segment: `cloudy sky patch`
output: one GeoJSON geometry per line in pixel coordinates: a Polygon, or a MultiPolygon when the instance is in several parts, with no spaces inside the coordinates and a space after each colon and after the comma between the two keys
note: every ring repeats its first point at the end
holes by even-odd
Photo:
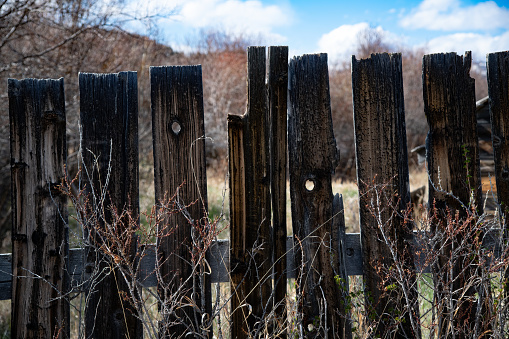
{"type": "Polygon", "coordinates": [[[400,21],[401,26],[408,29],[426,29],[431,30],[454,31],[468,30],[489,31],[500,29],[509,29],[509,10],[498,5],[493,1],[480,2],[474,5],[466,6],[462,6],[461,2],[457,0],[424,0],[418,7],[414,9],[400,21]]]}
{"type": "MultiPolygon", "coordinates": [[[[430,53],[455,51],[462,54],[467,50],[472,50],[474,58],[485,58],[486,53],[509,49],[508,35],[509,29],[509,10],[507,1],[452,0],[385,0],[366,0],[346,3],[334,0],[151,0],[131,0],[128,5],[137,7],[137,13],[173,13],[157,21],[160,40],[174,47],[181,45],[190,36],[195,36],[201,30],[219,30],[233,35],[257,37],[256,43],[262,43],[266,45],[289,45],[290,56],[308,53],[327,52],[332,63],[349,61],[357,46],[359,33],[366,29],[373,29],[383,33],[385,42],[404,48],[427,48],[430,53]]],[[[142,32],[142,26],[133,29],[142,32]]]]}

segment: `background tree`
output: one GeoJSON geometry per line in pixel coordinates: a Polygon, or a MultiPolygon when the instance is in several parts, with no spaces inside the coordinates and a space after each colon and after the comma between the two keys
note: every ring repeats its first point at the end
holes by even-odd
{"type": "MultiPolygon", "coordinates": [[[[129,14],[126,10],[122,0],[99,1],[95,0],[5,0],[0,2],[0,239],[10,239],[5,235],[10,229],[10,170],[7,78],[65,78],[68,146],[70,156],[76,152],[79,144],[78,119],[79,112],[78,89],[78,72],[115,72],[127,70],[139,70],[139,84],[145,93],[141,92],[140,120],[146,121],[150,115],[148,76],[148,66],[164,62],[175,54],[173,50],[149,38],[128,33],[120,27],[128,20],[151,21],[151,17],[140,18],[129,14]]],[[[76,156],[68,158],[68,166],[71,170],[76,167],[76,156]]],[[[146,122],[141,130],[147,136],[146,122]]]]}
{"type": "MultiPolygon", "coordinates": [[[[402,59],[404,94],[407,137],[409,150],[425,143],[428,127],[424,113],[424,106],[422,93],[422,58],[427,51],[423,49],[412,50],[404,46],[395,46],[389,42],[383,33],[373,28],[369,28],[359,33],[357,37],[357,50],[355,54],[357,59],[369,57],[371,53],[396,52],[402,53],[402,59]]],[[[339,177],[344,180],[350,180],[355,179],[355,148],[353,128],[353,116],[351,78],[351,63],[341,63],[330,68],[331,107],[336,141],[341,152],[340,164],[336,172],[339,177]]],[[[487,95],[487,87],[486,76],[477,68],[473,68],[470,75],[476,79],[476,97],[478,101],[487,95]]],[[[416,162],[411,161],[410,166],[416,166],[416,162]]]]}

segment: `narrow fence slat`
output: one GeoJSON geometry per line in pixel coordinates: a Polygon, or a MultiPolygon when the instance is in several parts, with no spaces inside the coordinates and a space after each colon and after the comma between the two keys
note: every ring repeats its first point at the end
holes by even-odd
{"type": "Polygon", "coordinates": [[[128,258],[121,258],[130,264],[134,264],[136,249],[136,236],[134,232],[139,228],[138,131],[138,105],[137,76],[136,72],[123,72],[112,74],[79,73],[81,141],[81,178],[86,187],[92,209],[98,207],[104,215],[96,219],[90,219],[91,225],[85,225],[85,232],[89,232],[86,267],[87,273],[92,272],[88,277],[90,289],[86,291],[89,300],[85,310],[85,333],[88,338],[116,338],[120,337],[141,338],[143,334],[142,324],[133,305],[125,300],[125,295],[136,303],[138,296],[131,294],[127,283],[120,272],[112,263],[112,256],[126,254],[128,258]],[[115,226],[116,231],[107,226],[115,221],[115,212],[121,213],[124,209],[131,213],[132,220],[123,217],[115,226]],[[123,248],[112,249],[110,254],[104,252],[108,246],[120,246],[114,238],[123,239],[123,248]],[[103,189],[105,194],[101,197],[103,189]]]}
{"type": "Polygon", "coordinates": [[[21,81],[9,79],[8,84],[10,127],[11,140],[12,220],[13,229],[12,238],[13,249],[12,260],[12,270],[11,333],[13,338],[50,338],[60,333],[68,338],[70,329],[69,302],[66,297],[69,287],[69,278],[67,272],[68,234],[67,198],[57,187],[65,175],[65,168],[67,154],[66,139],[66,123],[63,79],[55,80],[44,80],[26,79],[21,81]]]}
{"type": "Polygon", "coordinates": [[[248,47],[248,100],[246,113],[243,117],[228,116],[229,141],[229,157],[231,206],[230,210],[231,220],[230,230],[232,263],[231,267],[232,281],[231,288],[234,294],[231,305],[232,311],[231,334],[232,338],[242,338],[254,330],[257,323],[260,328],[265,325],[259,321],[272,312],[272,247],[269,146],[269,124],[265,83],[266,61],[265,47],[248,47]]]}
{"type": "Polygon", "coordinates": [[[231,310],[230,321],[232,325],[231,332],[231,337],[236,339],[235,333],[242,333],[244,321],[249,311],[246,307],[242,307],[243,301],[241,285],[247,270],[247,266],[244,262],[244,254],[246,246],[246,240],[244,234],[246,226],[246,221],[245,198],[246,192],[244,183],[245,181],[244,145],[244,120],[242,116],[228,114],[228,143],[229,183],[230,193],[229,198],[230,214],[229,269],[229,274],[231,278],[231,310]]]}
{"type": "MultiPolygon", "coordinates": [[[[496,179],[497,197],[501,215],[500,219],[503,232],[503,243],[506,244],[509,237],[509,224],[506,220],[509,215],[509,113],[509,51],[494,53],[487,54],[487,74],[489,97],[489,106],[491,122],[492,143],[493,147],[495,176],[496,179]]],[[[509,267],[506,267],[504,274],[505,281],[509,281],[509,267]]],[[[509,286],[505,285],[505,297],[509,296],[509,286]]]]}
{"type": "Polygon", "coordinates": [[[298,321],[302,320],[302,327],[305,336],[342,337],[340,306],[340,287],[336,283],[335,276],[339,269],[339,261],[330,258],[338,258],[338,239],[332,238],[334,233],[332,220],[333,200],[331,181],[339,157],[333,133],[330,102],[327,54],[307,55],[291,59],[289,67],[289,89],[288,132],[290,187],[291,203],[296,265],[299,269],[297,281],[297,298],[299,306],[298,321]]]}
{"type": "MultiPolygon", "coordinates": [[[[501,207],[501,211],[507,217],[509,214],[509,133],[509,51],[504,52],[492,53],[487,55],[487,75],[489,95],[492,141],[494,157],[494,163],[498,202],[501,207]]],[[[506,225],[501,225],[504,229],[508,230],[507,218],[501,218],[502,221],[506,221],[506,225]]]]}
{"type": "MultiPolygon", "coordinates": [[[[270,154],[272,214],[273,231],[274,289],[274,301],[276,318],[279,323],[285,324],[287,316],[286,309],[287,277],[286,238],[287,240],[286,206],[287,163],[287,100],[288,78],[288,47],[274,47],[269,47],[268,92],[269,113],[271,133],[270,138],[270,154]]],[[[283,330],[278,338],[286,338],[286,334],[283,330]]]]}
{"type": "MultiPolygon", "coordinates": [[[[350,294],[348,272],[347,274],[346,253],[346,231],[344,207],[342,195],[336,194],[333,200],[333,231],[338,234],[333,234],[333,238],[338,239],[338,250],[339,272],[337,272],[338,276],[341,279],[336,283],[340,285],[341,300],[344,301],[349,300],[350,294]]],[[[340,329],[343,338],[350,339],[352,338],[352,331],[351,314],[350,309],[352,305],[349,305],[346,301],[339,304],[339,313],[345,316],[340,318],[340,329]]],[[[351,253],[351,248],[348,252],[351,253]]]]}
{"type": "Polygon", "coordinates": [[[189,332],[193,332],[212,337],[211,324],[207,323],[211,314],[211,292],[210,279],[203,273],[206,268],[201,266],[206,260],[192,261],[205,254],[205,243],[213,239],[205,238],[212,234],[213,230],[207,230],[208,222],[203,222],[207,217],[207,192],[202,74],[201,65],[194,66],[150,67],[151,89],[155,193],[156,205],[167,204],[169,199],[175,195],[171,207],[184,210],[165,217],[164,222],[158,225],[158,255],[162,261],[159,267],[162,279],[158,285],[159,295],[163,299],[160,309],[162,314],[161,335],[168,336],[182,336],[189,332]],[[191,303],[185,302],[188,306],[175,307],[183,297],[194,302],[197,307],[193,307],[191,303]],[[203,231],[207,235],[202,240],[198,234],[203,231]]]}
{"type": "MultiPolygon", "coordinates": [[[[470,337],[476,323],[474,319],[478,298],[482,298],[482,289],[478,286],[480,279],[475,278],[477,259],[466,247],[475,240],[462,225],[471,211],[471,202],[475,205],[477,214],[482,215],[481,188],[474,81],[469,74],[471,63],[471,55],[468,51],[463,58],[454,53],[425,55],[423,59],[423,84],[424,110],[429,126],[429,132],[427,138],[427,157],[429,181],[429,199],[430,207],[437,216],[435,221],[431,225],[431,233],[441,235],[443,239],[434,245],[437,255],[436,263],[433,267],[438,308],[443,310],[437,320],[439,336],[446,336],[452,329],[460,335],[470,337]],[[453,226],[448,225],[448,214],[454,216],[458,210],[460,220],[456,226],[463,231],[453,235],[445,230],[453,226]],[[465,301],[451,309],[448,300],[452,299],[465,301]],[[451,321],[449,313],[455,314],[451,321]]],[[[490,329],[479,329],[482,333],[490,329]]],[[[471,226],[477,224],[470,221],[471,226]]],[[[477,233],[476,237],[483,237],[477,233]]]]}
{"type": "Polygon", "coordinates": [[[365,297],[366,307],[372,312],[373,320],[377,322],[375,333],[382,337],[394,332],[411,337],[420,337],[419,309],[414,260],[409,249],[412,232],[403,216],[410,205],[409,175],[403,91],[402,66],[401,54],[372,54],[370,58],[359,60],[352,56],[352,80],[357,172],[359,195],[360,222],[362,226],[361,239],[363,254],[365,297]],[[402,268],[398,271],[389,271],[389,267],[394,267],[395,259],[402,268]],[[386,287],[392,284],[399,286],[388,293],[386,287]],[[406,288],[409,292],[409,298],[404,298],[406,288]],[[397,251],[397,255],[391,252],[390,247],[397,251]],[[389,276],[388,272],[394,272],[395,276],[389,276]],[[390,245],[380,239],[386,238],[390,245]]]}

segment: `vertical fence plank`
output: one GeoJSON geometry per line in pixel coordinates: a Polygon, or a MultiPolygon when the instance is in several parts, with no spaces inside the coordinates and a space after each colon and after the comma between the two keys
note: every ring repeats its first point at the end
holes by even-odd
{"type": "MultiPolygon", "coordinates": [[[[509,138],[509,60],[509,52],[492,53],[487,55],[488,86],[490,101],[490,110],[492,134],[492,140],[495,164],[495,171],[498,201],[502,209],[501,212],[507,216],[509,211],[509,142],[505,141],[509,138]]],[[[507,229],[507,224],[502,226],[507,229]]],[[[502,217],[501,220],[507,220],[502,217]]]]}
{"type": "Polygon", "coordinates": [[[160,273],[162,278],[158,287],[160,296],[163,300],[160,308],[163,315],[162,333],[165,337],[180,336],[190,333],[212,336],[211,325],[207,321],[211,314],[211,288],[208,276],[203,274],[204,252],[204,242],[213,240],[200,237],[200,226],[206,232],[207,205],[207,187],[205,153],[203,95],[201,66],[188,66],[150,67],[151,84],[155,190],[156,203],[159,204],[176,194],[174,202],[177,208],[186,210],[168,216],[159,227],[160,236],[157,240],[157,247],[160,273]],[[195,308],[189,301],[195,302],[195,308]],[[195,260],[202,255],[202,260],[195,260]]]}
{"type": "MultiPolygon", "coordinates": [[[[449,234],[445,231],[448,210],[454,216],[455,211],[459,212],[460,219],[464,220],[471,209],[470,202],[474,202],[478,215],[482,214],[479,154],[475,108],[475,89],[474,80],[469,75],[471,63],[471,55],[468,51],[463,58],[454,53],[425,55],[423,59],[423,83],[424,109],[430,129],[427,138],[427,155],[429,182],[429,197],[430,207],[435,208],[439,219],[432,225],[432,232],[444,235],[449,234]]],[[[436,245],[438,257],[433,269],[438,306],[442,317],[437,320],[439,335],[443,336],[452,329],[462,337],[470,337],[469,332],[475,327],[476,285],[465,285],[472,282],[476,260],[469,251],[458,252],[459,243],[464,247],[475,240],[460,232],[449,239],[445,239],[436,245]],[[449,300],[465,300],[451,309],[449,300]],[[451,323],[449,312],[455,312],[451,323]],[[448,290],[453,292],[447,296],[448,290]]]]}
{"type": "MultiPolygon", "coordinates": [[[[271,47],[269,49],[268,92],[269,113],[271,133],[270,138],[270,161],[272,212],[274,257],[274,300],[276,319],[281,326],[276,326],[274,336],[277,332],[277,328],[283,328],[287,321],[286,306],[287,275],[286,258],[286,241],[287,237],[286,220],[286,193],[287,171],[287,100],[288,78],[288,47],[271,47]]],[[[279,334],[279,338],[286,338],[285,331],[279,334]]]]}
{"type": "Polygon", "coordinates": [[[402,216],[409,207],[410,201],[408,162],[404,106],[401,54],[383,54],[372,54],[370,58],[357,61],[354,55],[352,59],[352,79],[356,146],[357,178],[359,189],[359,202],[364,274],[365,298],[368,311],[377,322],[376,334],[383,337],[394,331],[408,337],[419,337],[419,314],[415,276],[415,266],[409,245],[413,236],[411,228],[402,216]],[[384,277],[389,268],[394,266],[398,259],[396,276],[384,277]],[[386,287],[395,283],[397,288],[388,293],[386,287]],[[408,289],[410,298],[406,299],[404,289],[408,289]],[[386,238],[390,244],[379,240],[386,238]],[[398,317],[402,318],[400,322],[394,321],[398,317]],[[392,314],[388,315],[388,310],[392,310],[392,314]],[[391,248],[398,253],[391,253],[391,248]]]}
{"type": "Polygon", "coordinates": [[[244,136],[244,120],[242,116],[228,114],[229,182],[230,194],[229,198],[230,210],[230,267],[231,289],[232,298],[231,301],[231,314],[230,318],[231,326],[231,338],[241,338],[245,336],[248,329],[244,324],[249,312],[248,308],[244,307],[243,296],[242,283],[248,267],[244,260],[244,254],[246,246],[246,239],[244,235],[246,230],[246,200],[245,177],[244,136]]]}
{"type": "MultiPolygon", "coordinates": [[[[509,214],[509,109],[509,51],[494,53],[487,54],[488,88],[490,100],[490,109],[492,140],[497,191],[497,197],[501,214],[506,217],[501,217],[502,226],[505,241],[509,240],[509,225],[507,221],[509,214]]],[[[504,273],[506,281],[509,281],[509,267],[506,267],[504,273]]],[[[506,296],[509,295],[509,285],[506,285],[506,296]]]]}
{"type": "MultiPolygon", "coordinates": [[[[233,317],[231,334],[233,338],[242,338],[252,331],[263,329],[265,325],[261,320],[272,311],[272,249],[269,146],[269,134],[266,90],[265,86],[266,56],[265,47],[248,47],[248,101],[246,114],[240,120],[232,117],[228,118],[233,129],[229,135],[239,134],[238,128],[244,130],[239,133],[243,136],[242,145],[237,141],[232,140],[229,153],[233,156],[240,155],[245,160],[229,159],[242,165],[238,168],[243,168],[243,176],[239,172],[235,179],[241,179],[245,181],[234,183],[230,180],[230,187],[244,185],[243,192],[231,191],[232,199],[241,198],[235,201],[243,205],[244,211],[239,210],[243,207],[232,205],[230,214],[233,222],[239,220],[240,224],[231,224],[230,230],[231,242],[231,254],[232,290],[235,295],[232,299],[232,309],[233,317]],[[241,146],[241,150],[232,148],[241,146]],[[239,212],[240,216],[232,215],[239,212]]],[[[230,164],[230,169],[237,164],[230,164]]]]}
{"type": "Polygon", "coordinates": [[[326,54],[306,55],[291,59],[289,67],[289,101],[288,122],[290,190],[296,265],[298,269],[297,288],[300,315],[305,336],[334,337],[340,336],[342,331],[341,327],[340,300],[340,288],[335,279],[336,272],[339,272],[339,260],[331,260],[338,257],[338,239],[333,237],[334,232],[332,223],[333,201],[331,178],[339,158],[332,127],[327,58],[326,54]]]}
{"type": "Polygon", "coordinates": [[[337,283],[340,287],[340,297],[339,312],[342,316],[339,321],[340,321],[339,333],[338,337],[348,339],[352,339],[351,306],[346,301],[350,299],[349,281],[346,262],[346,229],[343,199],[342,195],[336,194],[333,200],[333,239],[337,239],[338,243],[338,252],[339,270],[337,274],[338,279],[337,283]]]}
{"type": "Polygon", "coordinates": [[[67,198],[57,187],[65,175],[64,170],[67,155],[66,140],[66,123],[63,79],[55,80],[42,80],[28,79],[20,81],[9,79],[8,86],[11,144],[12,212],[13,224],[12,242],[13,246],[12,259],[12,296],[11,333],[13,338],[49,338],[59,335],[69,337],[69,304],[66,296],[69,286],[69,278],[67,270],[68,251],[67,198]]]}
{"type": "MultiPolygon", "coordinates": [[[[123,72],[115,74],[99,74],[79,73],[80,101],[81,148],[82,161],[81,168],[82,181],[87,185],[87,191],[93,204],[92,208],[101,207],[104,219],[99,218],[96,224],[84,225],[89,233],[89,247],[87,253],[87,270],[97,272],[90,276],[88,295],[89,299],[85,312],[85,328],[86,336],[92,338],[141,338],[143,330],[141,321],[138,317],[136,310],[125,296],[137,298],[129,292],[128,285],[112,261],[111,255],[103,255],[104,251],[101,246],[116,244],[111,239],[116,237],[121,238],[128,234],[122,249],[118,248],[118,256],[123,251],[128,256],[127,261],[134,260],[136,249],[136,240],[133,232],[129,228],[138,228],[126,220],[114,231],[108,231],[108,225],[114,221],[113,208],[119,213],[125,210],[129,210],[133,219],[139,224],[138,147],[138,107],[137,76],[136,72],[123,72]],[[104,197],[103,205],[99,202],[104,197]],[[105,194],[101,197],[103,189],[105,194]]],[[[136,277],[126,277],[131,280],[136,277]]]]}

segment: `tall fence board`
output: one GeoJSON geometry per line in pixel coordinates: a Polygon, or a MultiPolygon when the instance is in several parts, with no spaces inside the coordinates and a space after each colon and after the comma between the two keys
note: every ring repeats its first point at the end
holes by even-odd
{"type": "MultiPolygon", "coordinates": [[[[232,308],[233,318],[239,321],[232,321],[231,338],[241,338],[256,328],[256,324],[267,315],[272,312],[272,245],[271,222],[270,173],[269,150],[269,124],[265,83],[266,61],[265,47],[248,47],[248,101],[246,114],[240,119],[235,119],[235,128],[242,136],[241,141],[234,141],[230,148],[230,154],[236,152],[243,157],[241,169],[243,173],[230,177],[230,187],[240,187],[241,192],[232,192],[232,201],[241,205],[232,206],[231,213],[232,219],[241,223],[231,225],[231,263],[232,279],[231,290],[235,291],[232,300],[232,308]],[[244,209],[239,217],[232,214],[239,212],[239,208],[244,209]],[[232,183],[233,179],[244,180],[238,183],[232,183]],[[241,150],[232,149],[239,146],[241,150]]],[[[233,130],[228,134],[233,137],[235,133],[233,130]]]]}
{"type": "Polygon", "coordinates": [[[345,315],[340,313],[341,302],[339,298],[341,291],[335,280],[336,272],[340,271],[339,262],[330,258],[339,258],[339,240],[332,235],[339,233],[333,229],[333,197],[331,184],[332,176],[337,165],[339,155],[333,134],[330,101],[327,54],[294,57],[289,64],[289,99],[288,122],[290,188],[293,230],[297,266],[299,270],[297,281],[297,297],[304,336],[334,337],[340,336],[343,331],[341,327],[341,317],[345,315]]]}
{"type": "MultiPolygon", "coordinates": [[[[423,59],[423,76],[424,110],[430,128],[427,138],[427,157],[429,181],[429,197],[430,207],[436,209],[437,215],[431,230],[434,234],[447,234],[446,227],[450,213],[458,212],[461,219],[456,227],[460,228],[471,211],[482,215],[479,151],[476,123],[476,115],[474,79],[470,78],[471,54],[467,52],[464,57],[451,53],[426,55],[423,59]]],[[[445,242],[436,244],[437,260],[433,266],[435,289],[437,296],[438,307],[445,310],[438,320],[438,333],[443,336],[453,328],[461,337],[470,337],[475,325],[476,299],[482,297],[482,292],[476,286],[466,287],[465,283],[476,273],[474,268],[479,258],[468,252],[458,253],[456,249],[460,243],[476,241],[465,233],[469,230],[462,230],[445,242]],[[457,309],[453,317],[447,315],[457,309]],[[455,291],[450,294],[446,291],[455,291]]]]}
{"type": "Polygon", "coordinates": [[[68,250],[67,199],[57,188],[64,175],[67,154],[66,141],[66,123],[63,79],[55,80],[42,80],[28,79],[20,81],[9,79],[8,86],[11,145],[12,213],[13,223],[12,241],[13,245],[12,260],[12,308],[11,335],[15,338],[49,338],[60,333],[69,337],[70,323],[68,301],[65,297],[69,287],[67,260],[68,250]]]}
{"type": "Polygon", "coordinates": [[[169,200],[174,194],[170,207],[175,209],[175,213],[168,214],[158,226],[157,247],[161,280],[158,287],[160,297],[164,304],[160,306],[163,313],[163,321],[172,325],[165,325],[164,336],[184,335],[190,331],[186,323],[191,322],[192,330],[207,336],[211,336],[210,325],[202,322],[211,314],[211,293],[210,280],[203,273],[207,242],[213,240],[201,238],[201,231],[207,233],[207,196],[205,154],[203,96],[201,66],[190,66],[150,67],[151,85],[153,143],[154,149],[154,173],[156,204],[167,206],[169,200]],[[196,306],[185,300],[195,300],[196,306]]]}
{"type": "MultiPolygon", "coordinates": [[[[509,215],[509,123],[509,51],[504,52],[492,53],[487,55],[487,71],[491,125],[495,173],[497,192],[497,197],[500,211],[505,218],[501,218],[501,227],[503,230],[505,243],[509,237],[509,224],[506,220],[509,215]]],[[[509,267],[505,267],[504,278],[509,281],[509,267]]],[[[505,285],[505,295],[509,297],[509,285],[505,285]]]]}
{"type": "MultiPolygon", "coordinates": [[[[287,103],[288,81],[288,47],[270,47],[268,53],[269,64],[268,73],[268,101],[270,133],[270,173],[272,206],[273,248],[274,273],[273,277],[274,291],[274,303],[277,322],[283,326],[273,325],[277,328],[283,328],[287,318],[286,311],[287,279],[287,268],[286,245],[287,233],[286,211],[287,158],[287,103]]],[[[286,333],[277,331],[278,338],[286,338],[286,333]]]]}
{"type": "Polygon", "coordinates": [[[121,255],[127,253],[133,266],[136,255],[136,231],[139,226],[138,107],[137,72],[123,72],[114,74],[79,73],[80,99],[81,150],[81,176],[91,203],[87,222],[84,226],[90,245],[87,252],[86,272],[92,272],[89,276],[85,314],[85,333],[88,338],[136,338],[142,335],[143,327],[136,308],[124,299],[124,295],[132,296],[129,284],[133,284],[132,277],[125,280],[120,272],[111,262],[111,255],[117,253],[121,255]],[[131,220],[126,215],[118,221],[115,214],[125,210],[130,211],[131,220]]]}
{"type": "Polygon", "coordinates": [[[378,322],[375,333],[381,336],[390,329],[399,335],[409,337],[416,337],[420,335],[418,331],[419,313],[414,258],[409,247],[413,236],[411,225],[404,217],[410,205],[409,174],[403,92],[402,63],[400,54],[388,54],[372,54],[370,58],[359,60],[352,58],[352,79],[357,168],[357,178],[359,190],[359,207],[363,256],[365,296],[366,303],[373,313],[373,319],[378,322]],[[407,288],[396,288],[387,293],[387,286],[395,283],[395,277],[391,277],[390,267],[396,267],[397,280],[408,282],[407,288]],[[387,309],[392,309],[401,314],[399,322],[391,316],[386,316],[387,309]]]}
{"type": "MultiPolygon", "coordinates": [[[[491,125],[492,139],[495,167],[495,172],[498,201],[502,209],[501,212],[508,216],[509,208],[509,141],[509,120],[509,52],[492,53],[487,55],[487,71],[491,125]]],[[[507,229],[507,224],[502,226],[507,229]]]]}

